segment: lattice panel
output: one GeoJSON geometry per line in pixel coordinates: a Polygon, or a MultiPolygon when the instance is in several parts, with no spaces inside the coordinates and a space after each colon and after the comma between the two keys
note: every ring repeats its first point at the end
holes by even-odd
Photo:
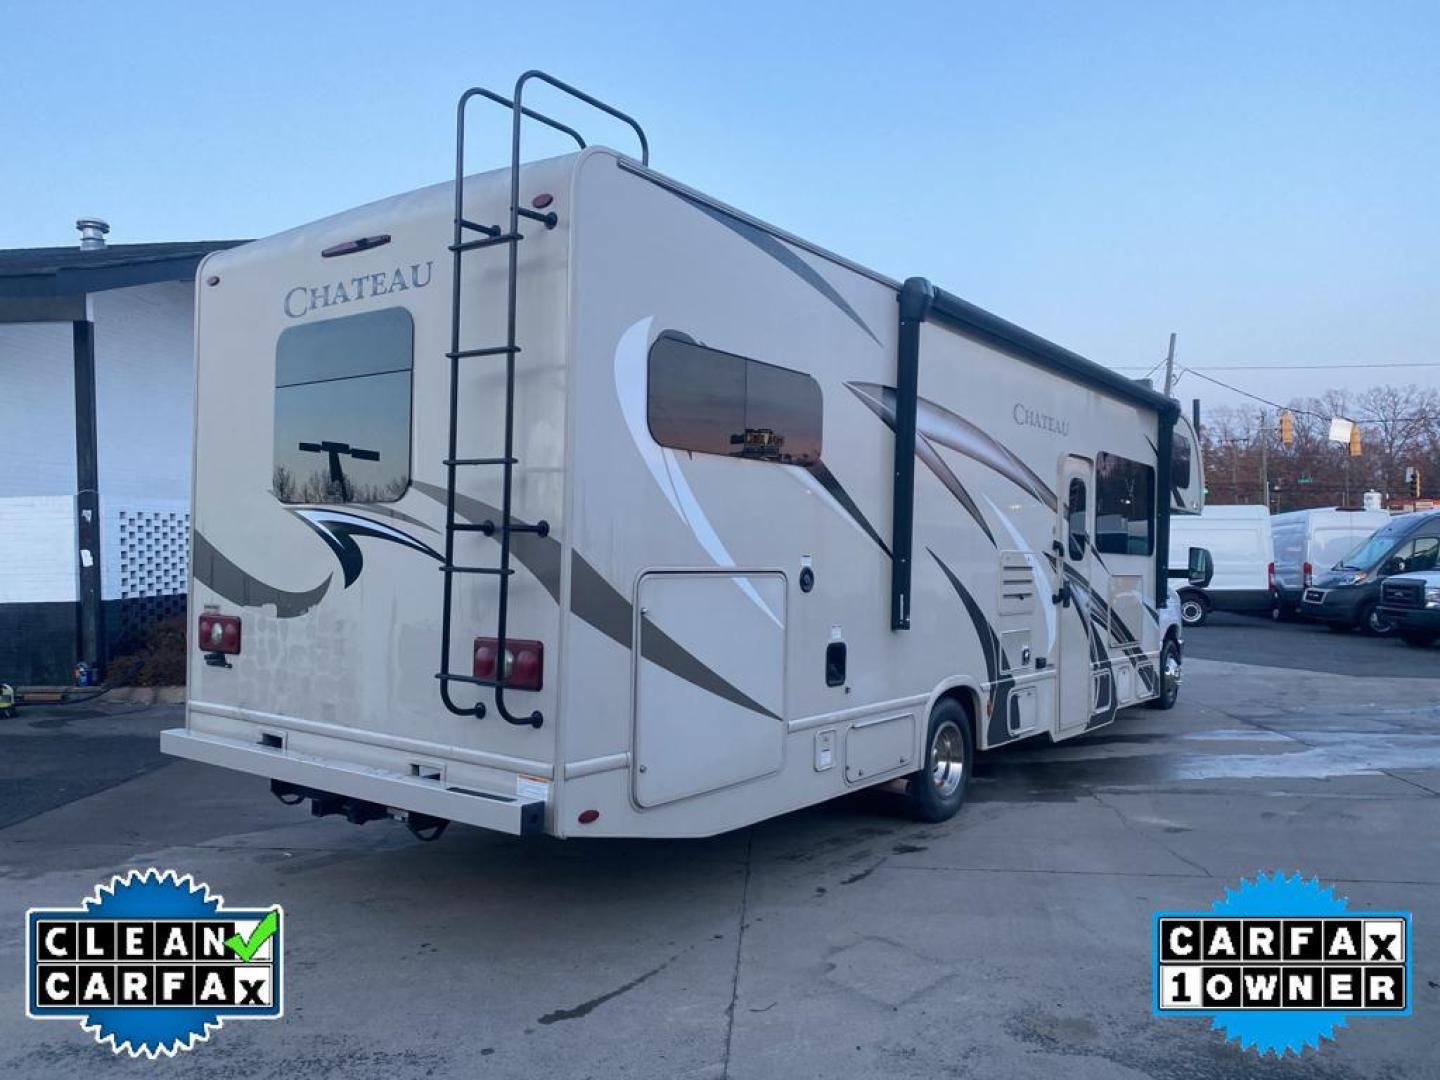
{"type": "Polygon", "coordinates": [[[180,510],[122,510],[118,512],[119,561],[120,571],[119,594],[121,599],[185,594],[187,590],[187,546],[190,518],[188,512],[180,510]]]}

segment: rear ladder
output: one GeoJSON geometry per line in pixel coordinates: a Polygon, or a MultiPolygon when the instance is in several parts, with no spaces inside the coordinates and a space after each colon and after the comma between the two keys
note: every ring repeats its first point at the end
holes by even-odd
{"type": "Polygon", "coordinates": [[[522,118],[528,117],[572,137],[582,150],[586,143],[577,130],[522,105],[525,84],[539,80],[631,126],[639,139],[642,165],[648,166],[648,142],[638,123],[626,114],[540,71],[531,70],[518,77],[512,100],[478,86],[465,91],[457,105],[452,256],[452,326],[449,352],[450,376],[444,560],[439,568],[444,578],[439,679],[443,704],[456,715],[483,717],[486,711],[483,701],[467,707],[455,704],[449,686],[457,682],[493,688],[496,710],[508,723],[539,728],[544,720],[538,709],[526,715],[512,714],[505,702],[507,630],[512,535],[520,532],[548,536],[549,522],[520,523],[512,516],[512,486],[514,465],[514,409],[516,356],[522,352],[517,342],[518,243],[526,238],[519,232],[521,219],[538,222],[548,231],[557,225],[557,214],[520,206],[519,180],[522,118]],[[507,227],[482,224],[466,218],[464,208],[465,129],[467,104],[473,97],[482,97],[511,110],[510,202],[507,227]],[[458,458],[458,386],[461,360],[502,357],[505,364],[505,398],[502,454],[498,457],[458,458]],[[457,574],[495,576],[498,582],[496,674],[492,679],[453,672],[450,667],[454,586],[457,574]],[[462,277],[463,257],[468,253],[504,245],[508,253],[505,345],[461,349],[462,277]],[[502,471],[502,496],[498,523],[458,521],[455,513],[457,470],[462,467],[499,467],[502,471]],[[498,565],[464,565],[455,563],[456,537],[461,533],[499,534],[500,556],[498,565]],[[467,240],[467,233],[480,235],[467,240]]]}

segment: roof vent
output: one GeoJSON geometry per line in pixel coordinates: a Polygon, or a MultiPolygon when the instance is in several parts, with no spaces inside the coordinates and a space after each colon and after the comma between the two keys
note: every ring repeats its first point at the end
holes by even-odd
{"type": "Polygon", "coordinates": [[[81,218],[76,221],[76,227],[81,233],[80,247],[82,251],[89,251],[102,250],[106,248],[105,236],[110,231],[110,227],[106,221],[96,218],[81,218]]]}

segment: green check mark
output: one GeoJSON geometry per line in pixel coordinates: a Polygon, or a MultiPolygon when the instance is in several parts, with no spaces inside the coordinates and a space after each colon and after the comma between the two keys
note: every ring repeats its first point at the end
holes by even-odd
{"type": "Polygon", "coordinates": [[[228,938],[224,943],[243,961],[249,961],[253,956],[278,930],[278,912],[271,909],[246,939],[237,934],[228,938]]]}

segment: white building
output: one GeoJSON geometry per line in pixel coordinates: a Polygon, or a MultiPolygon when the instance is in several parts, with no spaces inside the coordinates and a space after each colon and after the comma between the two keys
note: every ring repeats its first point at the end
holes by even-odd
{"type": "Polygon", "coordinates": [[[184,611],[193,392],[193,295],[196,266],[206,253],[241,241],[106,245],[104,222],[79,221],[83,239],[76,247],[0,250],[0,680],[23,685],[69,683],[77,660],[96,666],[135,642],[153,619],[184,611]]]}

